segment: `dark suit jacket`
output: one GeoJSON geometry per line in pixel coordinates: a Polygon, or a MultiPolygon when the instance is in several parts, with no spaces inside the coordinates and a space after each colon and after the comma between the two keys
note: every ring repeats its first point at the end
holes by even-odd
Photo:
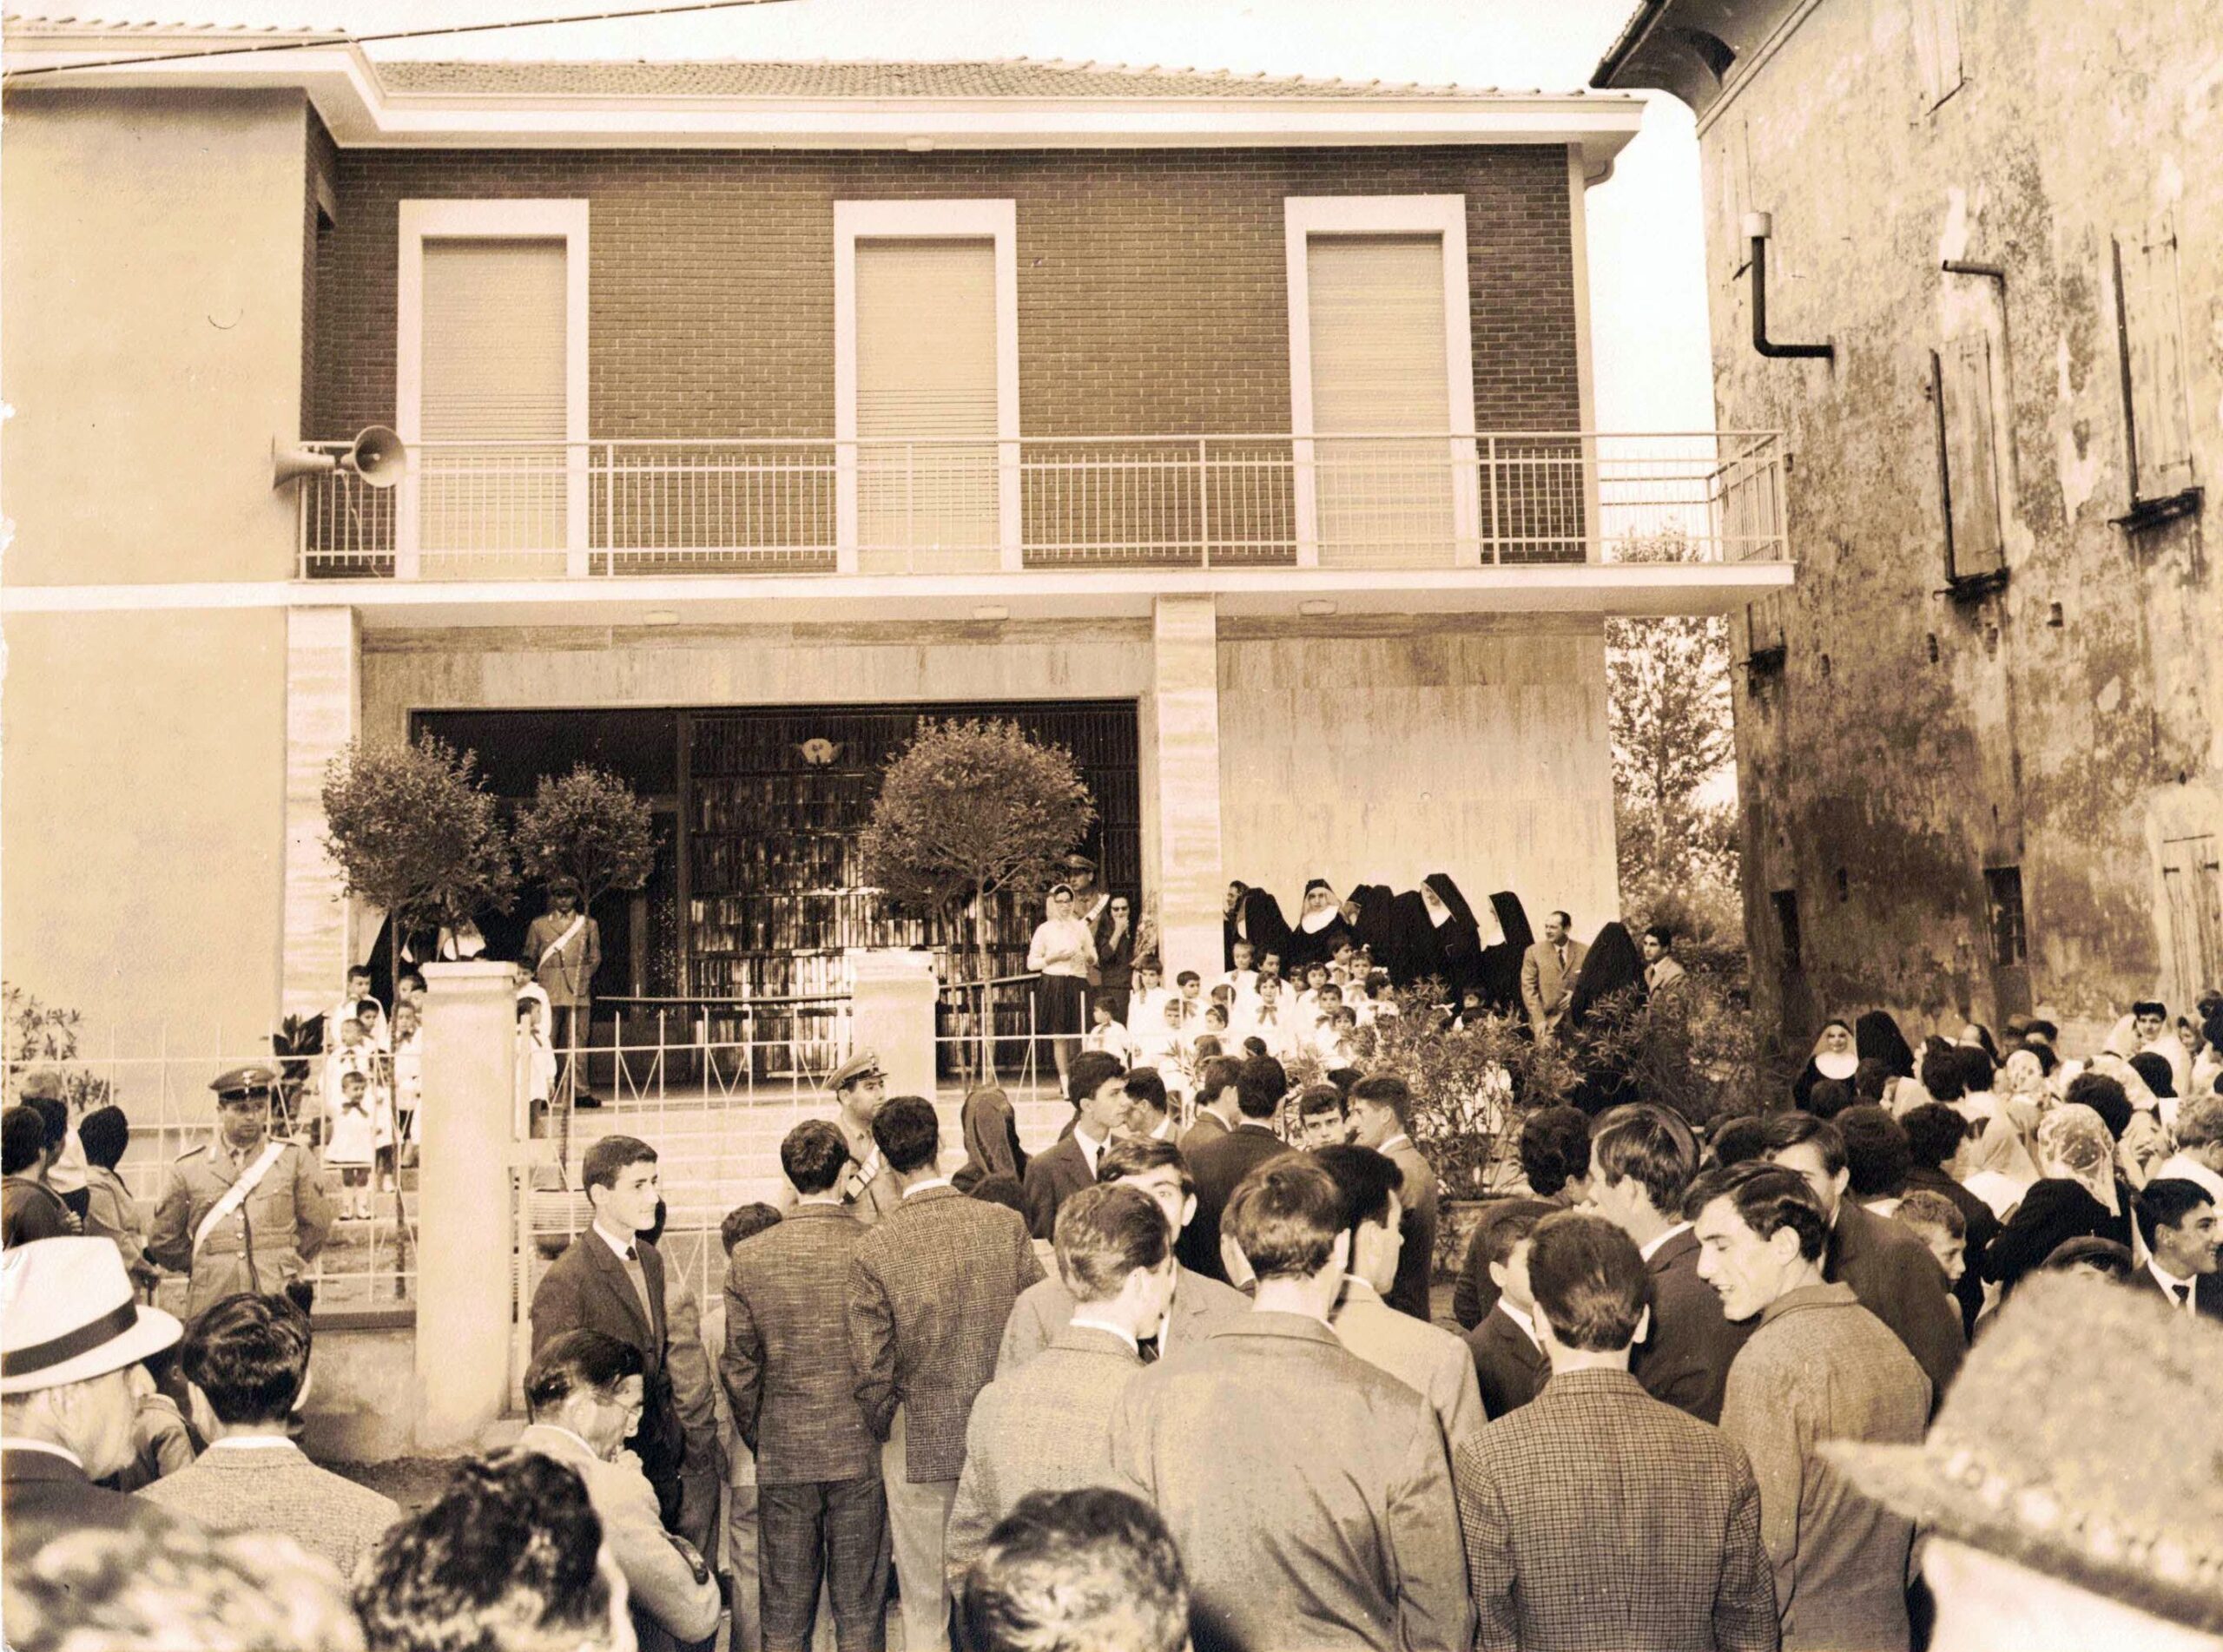
{"type": "Polygon", "coordinates": [[[1230,1128],[1215,1114],[1200,1109],[1192,1123],[1181,1136],[1177,1144],[1193,1170],[1195,1155],[1204,1146],[1227,1135],[1230,1128]]]}
{"type": "Polygon", "coordinates": [[[736,1248],[725,1281],[726,1340],[720,1368],[737,1430],[755,1456],[758,1482],[775,1484],[841,1480],[878,1475],[878,1451],[855,1396],[856,1379],[846,1331],[846,1297],[854,1254],[867,1228],[840,1206],[805,1204],[736,1248]]]}
{"type": "Polygon", "coordinates": [[[1221,1217],[1235,1188],[1258,1165],[1290,1151],[1287,1145],[1270,1129],[1248,1121],[1190,1151],[1184,1149],[1195,1185],[1197,1212],[1182,1235],[1178,1248],[1183,1266],[1224,1282],[1228,1277],[1220,1255],[1221,1217]]]}
{"type": "Polygon", "coordinates": [[[2056,1246],[2073,1237],[2104,1237],[2133,1248],[2128,1192],[2118,1182],[2117,1212],[2113,1217],[2088,1190],[2070,1178],[2045,1178],[2032,1185],[1987,1250],[1983,1266],[1985,1277],[2002,1284],[2009,1293],[2024,1275],[2037,1267],[2056,1246]]]}
{"type": "Polygon", "coordinates": [[[1498,1305],[1466,1339],[1475,1362],[1478,1382],[1487,1417],[1494,1421],[1533,1399],[1550,1379],[1549,1359],[1498,1305]]]}
{"type": "Polygon", "coordinates": [[[0,1521],[4,1521],[8,1570],[11,1576],[28,1565],[45,1543],[75,1531],[88,1530],[140,1530],[156,1535],[199,1530],[193,1523],[146,1500],[94,1484],[75,1464],[48,1452],[18,1448],[0,1452],[0,1521]]]}
{"type": "Polygon", "coordinates": [[[1662,1244],[1647,1263],[1653,1290],[1652,1319],[1646,1339],[1634,1350],[1631,1372],[1652,1397],[1709,1424],[1718,1424],[1730,1365],[1750,1333],[1751,1324],[1726,1321],[1718,1291],[1697,1274],[1699,1242],[1687,1227],[1662,1244]]]}
{"type": "Polygon", "coordinates": [[[665,1364],[667,1340],[664,1261],[655,1246],[641,1241],[636,1246],[653,1313],[646,1316],[623,1264],[591,1225],[553,1263],[535,1292],[531,1309],[532,1353],[537,1355],[551,1338],[567,1331],[587,1329],[606,1333],[638,1349],[643,1359],[645,1405],[642,1420],[631,1441],[648,1478],[661,1489],[676,1484],[686,1451],[665,1364]]]}
{"type": "Polygon", "coordinates": [[[1153,1504],[1167,1519],[1190,1577],[1195,1652],[1334,1652],[1334,1649],[1395,1649],[1397,1652],[1466,1652],[1472,1622],[1446,1447],[1435,1411],[1421,1395],[1345,1349],[1328,1326],[1301,1315],[1254,1312],[1189,1350],[1146,1367],[1126,1384],[1112,1412],[1110,1449],[1117,1484],[1153,1504]]]}
{"type": "Polygon", "coordinates": [[[1095,1184],[1096,1178],[1079,1144],[1070,1132],[1052,1148],[1036,1155],[1027,1163],[1024,1181],[1024,1201],[1030,1232],[1036,1239],[1052,1239],[1056,1215],[1064,1201],[1078,1191],[1095,1184]]]}
{"type": "Polygon", "coordinates": [[[1439,1188],[1433,1167],[1408,1138],[1389,1154],[1403,1175],[1401,1189],[1402,1243],[1391,1288],[1382,1298],[1389,1306],[1425,1322],[1432,1320],[1430,1289],[1440,1215],[1439,1188]]]}
{"type": "Polygon", "coordinates": [[[1950,1294],[1943,1272],[1920,1237],[1905,1226],[1868,1211],[1848,1198],[1841,1201],[1825,1260],[1825,1279],[1850,1286],[1861,1305],[1893,1330],[1929,1379],[1932,1406],[1940,1403],[1966,1352],[1966,1344],[1958,1303],[1950,1294]]]}
{"type": "Polygon", "coordinates": [[[1640,1648],[1659,1652],[1775,1652],[1778,1636],[1771,1567],[1762,1541],[1758,1490],[1745,1454],[1717,1430],[1649,1397],[1626,1372],[1596,1370],[1559,1373],[1529,1405],[1472,1435],[1455,1450],[1455,1472],[1481,1652],[1592,1652],[1600,1648],[1640,1648]]]}
{"type": "Polygon", "coordinates": [[[966,1425],[974,1399],[993,1376],[1001,1336],[1016,1300],[1044,1274],[1024,1221],[1016,1213],[941,1187],[909,1195],[856,1245],[849,1273],[845,1313],[858,1401],[874,1438],[887,1438],[899,1403],[907,1409],[907,1480],[916,1483],[957,1480],[963,1464],[966,1425]]]}
{"type": "MultiPolygon", "coordinates": [[[[2199,1317],[2213,1320],[2223,1319],[2223,1274],[2210,1274],[2195,1280],[2193,1293],[2194,1313],[2199,1317]]],[[[2141,1291],[2158,1299],[2168,1300],[2168,1295],[2148,1266],[2141,1266],[2135,1269],[2126,1283],[2130,1288],[2141,1291]]]]}
{"type": "Polygon", "coordinates": [[[1962,1306],[1964,1331],[1971,1334],[1983,1300],[1983,1263],[1990,1245],[2002,1227],[1999,1219],[1984,1201],[1943,1170],[1919,1165],[1910,1171],[1905,1180],[1905,1192],[1932,1191],[1950,1201],[1962,1214],[1966,1227],[1963,1274],[1953,1290],[1962,1306]]]}
{"type": "Polygon", "coordinates": [[[1507,1197],[1492,1201],[1483,1209],[1477,1220],[1454,1293],[1453,1316],[1463,1330],[1472,1331],[1497,1304],[1499,1287],[1489,1276],[1487,1264],[1492,1246],[1490,1236],[1499,1221],[1517,1211],[1533,1208],[1545,1214],[1567,1207],[1564,1198],[1507,1197]]]}

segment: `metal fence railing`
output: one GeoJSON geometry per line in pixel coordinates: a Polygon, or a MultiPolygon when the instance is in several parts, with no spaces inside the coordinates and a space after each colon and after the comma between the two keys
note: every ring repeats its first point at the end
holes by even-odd
{"type": "Polygon", "coordinates": [[[1612,560],[1628,547],[1672,538],[1679,561],[1786,560],[1782,441],[1775,431],[1666,434],[1487,431],[1369,435],[1287,434],[761,441],[682,439],[565,443],[433,442],[413,445],[398,487],[374,490],[346,468],[303,478],[298,484],[300,572],[303,577],[502,580],[715,574],[934,574],[1115,568],[1432,569],[1612,560]]]}

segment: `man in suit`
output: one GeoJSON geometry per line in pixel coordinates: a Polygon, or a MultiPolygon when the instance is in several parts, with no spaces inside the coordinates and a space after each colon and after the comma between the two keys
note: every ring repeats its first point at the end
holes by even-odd
{"type": "Polygon", "coordinates": [[[1432,1167],[1411,1141],[1408,1129],[1413,1105],[1410,1089],[1402,1078],[1386,1074],[1364,1076],[1353,1086],[1349,1099],[1349,1122],[1354,1142],[1380,1150],[1397,1165],[1402,1179],[1400,1195],[1402,1241],[1395,1280],[1384,1298],[1390,1306],[1425,1322],[1431,1320],[1430,1287],[1440,1216],[1439,1186],[1432,1167]]]}
{"type": "Polygon", "coordinates": [[[1718,1431],[1649,1396],[1630,1372],[1631,1348],[1649,1311],[1647,1267],[1629,1235],[1601,1217],[1567,1211],[1541,1222],[1532,1240],[1529,1272],[1538,1326],[1551,1360],[1553,1379],[1534,1401],[1455,1447],[1455,1472],[1481,1652],[1589,1652],[1596,1647],[1642,1646],[1658,1652],[1776,1652],[1778,1633],[1771,1570],[1762,1542],[1759,1491],[1745,1453],[1718,1431]]]}
{"type": "Polygon", "coordinates": [[[1520,966],[1520,992],[1532,1029],[1539,1039],[1550,1037],[1567,1006],[1568,996],[1588,948],[1571,938],[1571,917],[1562,911],[1547,915],[1541,940],[1527,948],[1520,966]]]}
{"type": "MultiPolygon", "coordinates": [[[[1197,1204],[1192,1181],[1178,1149],[1168,1142],[1128,1136],[1114,1142],[1098,1159],[1099,1183],[1131,1185],[1149,1196],[1162,1212],[1175,1242],[1195,1216],[1197,1204]]],[[[1250,1300],[1230,1286],[1180,1265],[1177,1260],[1171,1301],[1159,1333],[1140,1339],[1141,1355],[1146,1361],[1197,1345],[1222,1324],[1250,1312],[1250,1300]]],[[[1038,1354],[1072,1318],[1075,1305],[1070,1287],[1054,1272],[1020,1294],[1006,1325],[998,1355],[997,1377],[1006,1376],[1038,1354]]]]}
{"type": "Polygon", "coordinates": [[[130,1467],[135,1458],[133,1366],[179,1340],[180,1323],[168,1313],[137,1304],[134,1287],[115,1245],[98,1236],[67,1236],[27,1241],[0,1256],[0,1296],[6,1303],[4,1362],[0,1362],[0,1522],[4,1522],[6,1563],[10,1583],[48,1542],[82,1530],[138,1528],[161,1533],[191,1526],[156,1505],[92,1484],[130,1467]]]}
{"type": "Polygon", "coordinates": [[[2146,1265],[2130,1279],[2131,1287],[2160,1295],[2181,1312],[2213,1319],[2223,1318],[2223,1277],[2218,1276],[2218,1211],[2208,1189],[2187,1178],[2154,1179],[2134,1196],[2132,1209],[2147,1254],[2146,1265]]]}
{"type": "Polygon", "coordinates": [[[553,1336],[536,1354],[522,1383],[530,1421],[517,1445],[564,1464],[578,1474],[602,1524],[604,1541],[628,1587],[636,1633],[643,1652],[691,1646],[707,1649],[721,1616],[720,1589],[709,1563],[689,1543],[663,1529],[656,1493],[623,1445],[627,1430],[643,1402],[643,1371],[639,1350],[621,1339],[587,1329],[553,1336]]]}
{"type": "Polygon", "coordinates": [[[1591,1143],[1590,1205],[1635,1242],[1652,1283],[1652,1306],[1647,1330],[1636,1339],[1627,1367],[1650,1395],[1709,1424],[1718,1423],[1728,1370],[1751,1329],[1725,1320],[1718,1294],[1698,1274],[1699,1244],[1682,1213],[1684,1199],[1699,1168],[1697,1144],[1685,1122],[1666,1109],[1636,1103],[1612,1109],[1600,1118],[1591,1143]]]}
{"type": "Polygon", "coordinates": [[[629,1442],[656,1491],[666,1524],[676,1530],[689,1478],[716,1480],[716,1442],[687,1439],[676,1410],[665,1360],[669,1338],[663,1258],[640,1236],[656,1225],[661,1176],[656,1150],[637,1138],[612,1135],[598,1139],[584,1155],[581,1174],[593,1216],[590,1226],[551,1267],[534,1293],[530,1313],[535,1355],[555,1336],[573,1330],[597,1330],[636,1347],[643,1362],[644,1410],[629,1442]]]}
{"type": "Polygon", "coordinates": [[[1055,1240],[1058,1272],[1076,1303],[1073,1314],[1037,1356],[990,1382],[978,1395],[968,1424],[965,1461],[948,1527],[946,1563],[954,1590],[995,1525],[1025,1495],[1106,1484],[1112,1478],[1108,1440],[1110,1411],[1130,1379],[1143,1368],[1140,1339],[1158,1334],[1174,1286],[1171,1236],[1158,1205],[1138,1189],[1113,1184],[1082,1189],[1060,1211],[1055,1240]]]}
{"type": "Polygon", "coordinates": [[[1540,1221],[1555,1213],[1552,1208],[1530,1202],[1507,1214],[1487,1231],[1491,1252],[1485,1265],[1498,1293],[1490,1311],[1465,1339],[1475,1368],[1480,1395],[1487,1418],[1494,1420],[1531,1401],[1549,1379],[1550,1365],[1534,1318],[1534,1309],[1527,1282],[1527,1252],[1531,1236],[1540,1221]]]}
{"type": "Polygon", "coordinates": [[[1350,1234],[1349,1271],[1341,1296],[1331,1314],[1330,1325],[1348,1349],[1425,1396],[1436,1411],[1448,1442],[1459,1442],[1485,1421],[1474,1360],[1461,1338],[1389,1306],[1382,1296],[1395,1278],[1404,1241],[1400,1220],[1402,1172],[1393,1160],[1369,1148],[1338,1144],[1314,1150],[1310,1155],[1336,1182],[1344,1229],[1350,1234]]]}
{"type": "Polygon", "coordinates": [[[549,885],[549,910],[529,925],[522,955],[547,997],[552,1017],[551,1037],[559,1056],[569,1053],[585,1042],[590,1009],[593,979],[603,958],[598,923],[581,909],[581,892],[575,880],[560,877],[549,885]]]}
{"type": "Polygon", "coordinates": [[[1859,1302],[1897,1335],[1929,1379],[1933,1405],[1939,1402],[1966,1352],[1962,1315],[1938,1262],[1917,1234],[1887,1217],[1877,1216],[1845,1196],[1850,1176],[1843,1137],[1833,1123],[1798,1110],[1771,1117],[1764,1137],[1768,1162],[1802,1174],[1823,1205],[1831,1228],[1824,1278],[1850,1286],[1859,1302]]]}
{"type": "Polygon", "coordinates": [[[1113,1410],[1110,1451],[1119,1484],[1156,1505],[1172,1532],[1190,1575],[1196,1652],[1397,1648],[1402,1652],[1465,1652],[1472,1628],[1447,1451],[1435,1410],[1416,1392],[1343,1347],[1327,1321],[1347,1272],[1349,1242],[1334,1181],[1318,1164],[1294,1156],[1261,1168],[1238,1188],[1225,1214],[1228,1236],[1257,1282],[1254,1312],[1179,1357],[1149,1366],[1129,1383],[1113,1410]]]}
{"type": "Polygon", "coordinates": [[[188,1385],[194,1423],[210,1445],[195,1462],[141,1489],[137,1494],[215,1531],[272,1531],[290,1537],[347,1577],[401,1515],[395,1501],[312,1464],[289,1437],[295,1405],[306,1395],[312,1339],[308,1318],[286,1296],[241,1293],[219,1301],[192,1324],[180,1348],[180,1366],[188,1385]]]}
{"type": "Polygon", "coordinates": [[[1571,1105],[1539,1108],[1522,1122],[1516,1142],[1517,1156],[1532,1199],[1506,1198],[1490,1202],[1480,1214],[1454,1290],[1453,1317],[1463,1330],[1473,1330],[1498,1300],[1487,1269],[1490,1260],[1502,1260],[1502,1248],[1494,1247],[1487,1230],[1510,1211],[1523,1205],[1541,1206],[1541,1215],[1576,1206],[1587,1198],[1592,1118],[1571,1105]]]}
{"type": "Polygon", "coordinates": [[[1237,1089],[1243,1063],[1239,1056],[1219,1056],[1205,1061],[1199,1076],[1195,1118],[1180,1139],[1179,1147],[1192,1166],[1204,1146],[1224,1136],[1235,1129],[1240,1116],[1237,1089]]]}
{"type": "Polygon", "coordinates": [[[947,1523],[964,1460],[966,1431],[974,1398],[993,1375],[999,1340],[1018,1296],[1044,1275],[1023,1219],[1013,1210],[960,1195],[937,1170],[939,1123],[930,1102],[901,1096],[886,1102],[873,1122],[875,1142],[902,1189],[900,1204],[857,1245],[850,1270],[845,1317],[859,1399],[868,1429],[884,1442],[881,1461],[895,1564],[902,1594],[906,1648],[934,1652],[947,1647],[947,1582],[944,1557],[947,1523]]]}
{"type": "Polygon", "coordinates": [[[1858,1494],[1819,1448],[1830,1441],[1912,1446],[1921,1443],[1930,1407],[1930,1382],[1901,1340],[1859,1301],[1850,1284],[1826,1282],[1824,1269],[1830,1230],[1824,1202],[1806,1178],[1785,1166],[1749,1162],[1710,1172],[1694,1183],[1688,1200],[1701,1247],[1700,1274],[1720,1293],[1727,1318],[1757,1323],[1731,1368],[1722,1412],[1721,1431],[1745,1450],[1759,1489],[1761,1530],[1774,1577],[1774,1595],[1785,1652],[1906,1652],[1912,1641],[1905,1589],[1914,1527],[1858,1494]]]}
{"type": "Polygon", "coordinates": [[[764,1644],[775,1652],[796,1652],[812,1643],[822,1575],[841,1652],[878,1648],[885,1634],[887,1510],[878,1445],[857,1402],[845,1312],[850,1268],[867,1229],[842,1203],[838,1188],[850,1155],[841,1131],[828,1121],[811,1120],[795,1126],[781,1145],[782,1167],[798,1199],[782,1221],[733,1247],[724,1288],[725,1335],[720,1370],[737,1432],[756,1458],[758,1570],[764,1644]]]}
{"type": "Polygon", "coordinates": [[[1024,1180],[1026,1213],[1033,1238],[1047,1241],[1052,1237],[1057,1213],[1065,1197],[1096,1184],[1098,1157],[1129,1115],[1125,1069],[1115,1056],[1101,1050],[1082,1050],[1072,1057],[1067,1073],[1068,1095],[1075,1109],[1072,1129],[1065,1138],[1029,1161],[1024,1180]]]}
{"type": "Polygon", "coordinates": [[[1254,1168],[1290,1150],[1274,1129],[1274,1122],[1287,1086],[1283,1064],[1269,1056],[1242,1062],[1235,1086],[1239,1120],[1226,1134],[1205,1142],[1188,1155],[1196,1184],[1197,1217],[1184,1232],[1181,1260],[1184,1267],[1223,1281],[1230,1281],[1220,1245],[1221,1216],[1234,1190],[1254,1168]]]}
{"type": "Polygon", "coordinates": [[[1639,947],[1644,962],[1644,982],[1647,996],[1656,998],[1667,993],[1686,978],[1687,971],[1673,952],[1675,936],[1672,928],[1656,923],[1644,930],[1639,947]]]}

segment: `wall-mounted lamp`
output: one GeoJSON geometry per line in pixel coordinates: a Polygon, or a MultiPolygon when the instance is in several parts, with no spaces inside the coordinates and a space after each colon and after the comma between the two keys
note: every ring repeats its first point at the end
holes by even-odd
{"type": "Polygon", "coordinates": [[[1749,244],[1751,285],[1752,345],[1757,353],[1767,359],[1834,359],[1832,344],[1779,344],[1771,342],[1767,335],[1765,245],[1771,234],[1771,214],[1762,211],[1745,214],[1742,226],[1749,244]]]}

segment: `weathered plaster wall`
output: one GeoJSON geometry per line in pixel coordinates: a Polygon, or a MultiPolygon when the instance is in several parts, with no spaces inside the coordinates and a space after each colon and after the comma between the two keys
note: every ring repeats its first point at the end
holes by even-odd
{"type": "Polygon", "coordinates": [[[1728,89],[1703,113],[1718,409],[1723,427],[1784,427],[1793,455],[1790,528],[1804,567],[1785,614],[1784,669],[1738,687],[1739,772],[1747,813],[1746,893],[1760,1002],[1797,1021],[1883,1003],[1925,1019],[2000,1014],[2005,980],[1993,971],[1983,869],[2019,865],[2026,898],[2031,997],[2075,1022],[2095,1022],[2157,987],[2179,1004],[2196,985],[2171,968],[2157,856],[2162,838],[2223,833],[2223,603],[2208,550],[2223,477],[2223,67],[2212,8],[2189,0],[2027,0],[2015,5],[1957,4],[1965,82],[1935,106],[1925,92],[1912,25],[1949,0],[1827,0],[1798,9],[1773,52],[1746,50],[1728,89]],[[2134,533],[2115,523],[2130,502],[2111,239],[2167,215],[2174,220],[2195,468],[2210,492],[2202,515],[2134,533]],[[1929,353],[1976,333],[1991,345],[2008,583],[1981,601],[1943,596],[1946,569],[1929,353]],[[1768,325],[1776,340],[1833,340],[1835,362],[1765,361],[1753,352],[1739,211],[1772,212],[1768,325]],[[1772,893],[1798,892],[1805,970],[1785,982],[1772,893]],[[1946,258],[1998,266],[2005,283],[1940,270],[1946,258]]]}
{"type": "Polygon", "coordinates": [[[1411,889],[1430,872],[1448,872],[1474,903],[1501,887],[1519,892],[1534,918],[1553,906],[1569,909],[1584,937],[1619,912],[1601,627],[1596,620],[1465,618],[1379,625],[1356,622],[1223,622],[1219,650],[1222,839],[1227,876],[1269,888],[1292,915],[1308,877],[1323,876],[1342,891],[1362,880],[1411,889]]]}

